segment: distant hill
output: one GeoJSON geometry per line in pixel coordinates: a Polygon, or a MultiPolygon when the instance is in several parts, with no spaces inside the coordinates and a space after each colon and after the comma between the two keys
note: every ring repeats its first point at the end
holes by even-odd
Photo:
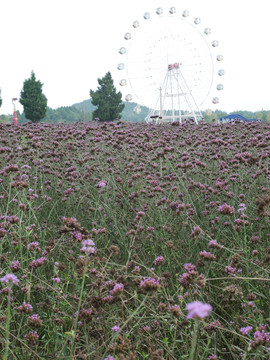
{"type": "MultiPolygon", "coordinates": [[[[96,108],[92,103],[90,98],[79,103],[75,103],[74,105],[70,106],[66,106],[60,107],[56,109],[52,109],[48,107],[46,117],[41,121],[51,123],[57,123],[61,122],[65,123],[82,122],[87,122],[92,120],[92,113],[96,108]]],[[[140,107],[141,112],[139,114],[134,112],[134,110],[137,104],[133,102],[124,102],[125,106],[124,111],[123,109],[121,120],[129,122],[143,122],[147,116],[148,112],[148,108],[144,106],[140,107]]],[[[241,115],[249,119],[254,118],[259,119],[263,121],[270,122],[270,111],[263,110],[255,112],[247,111],[241,111],[237,110],[236,113],[241,115]]],[[[229,115],[225,112],[220,110],[216,110],[209,114],[202,112],[205,122],[210,122],[218,120],[220,118],[229,115]]],[[[0,115],[0,123],[9,123],[12,121],[10,119],[11,115],[0,115]]],[[[25,117],[24,111],[21,115],[18,110],[17,113],[18,119],[20,123],[28,121],[25,117]]]]}
{"type": "MultiPolygon", "coordinates": [[[[144,106],[141,106],[141,112],[138,114],[134,112],[134,108],[135,108],[137,104],[133,102],[124,102],[125,106],[124,111],[123,109],[121,120],[131,122],[143,122],[148,113],[148,108],[144,106]]],[[[91,99],[90,99],[71,105],[74,107],[78,110],[83,113],[92,113],[96,108],[97,107],[92,104],[91,99]]]]}

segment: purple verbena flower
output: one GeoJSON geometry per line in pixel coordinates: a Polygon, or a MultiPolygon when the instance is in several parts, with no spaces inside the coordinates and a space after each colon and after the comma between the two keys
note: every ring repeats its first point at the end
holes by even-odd
{"type": "Polygon", "coordinates": [[[213,261],[216,259],[216,256],[213,254],[205,250],[203,251],[202,251],[199,253],[200,257],[201,257],[206,260],[213,261]]]}
{"type": "Polygon", "coordinates": [[[118,295],[122,293],[124,289],[124,285],[121,283],[116,283],[113,288],[110,292],[112,295],[118,295]]]}
{"type": "Polygon", "coordinates": [[[226,215],[233,215],[235,211],[235,208],[225,203],[225,204],[219,206],[218,211],[223,214],[226,215]]]}
{"type": "Polygon", "coordinates": [[[17,271],[21,269],[21,265],[19,261],[18,260],[14,260],[13,262],[12,260],[10,267],[13,272],[17,271]]]}
{"type": "Polygon", "coordinates": [[[39,315],[38,314],[34,314],[28,317],[27,325],[31,325],[35,327],[39,327],[43,325],[43,321],[41,320],[39,315]]]}
{"type": "Polygon", "coordinates": [[[248,327],[243,327],[240,329],[240,333],[244,335],[248,334],[252,329],[252,326],[246,326],[248,327]]]}
{"type": "Polygon", "coordinates": [[[184,266],[185,271],[189,273],[189,272],[196,271],[196,266],[191,263],[185,263],[184,266]]]}
{"type": "Polygon", "coordinates": [[[165,258],[162,256],[158,256],[153,262],[153,263],[155,266],[159,266],[164,264],[165,258]]]}
{"type": "Polygon", "coordinates": [[[98,188],[103,188],[107,186],[107,181],[105,180],[101,180],[101,182],[100,180],[96,186],[98,188]]]}
{"type": "Polygon", "coordinates": [[[87,254],[96,254],[97,250],[96,252],[95,244],[92,240],[88,239],[90,240],[85,240],[82,242],[83,246],[80,250],[81,252],[85,252],[87,254]]]}
{"type": "Polygon", "coordinates": [[[146,278],[140,282],[140,288],[146,291],[150,291],[157,290],[159,286],[159,281],[153,278],[146,278]]]}
{"type": "Polygon", "coordinates": [[[19,280],[16,275],[12,274],[7,274],[1,278],[0,281],[7,284],[10,283],[12,283],[18,285],[19,281],[19,280]]]}
{"type": "Polygon", "coordinates": [[[29,313],[27,314],[32,313],[33,309],[32,305],[28,303],[23,302],[22,305],[21,304],[18,308],[17,307],[18,311],[27,313],[29,313]]]}
{"type": "Polygon", "coordinates": [[[266,332],[262,329],[263,330],[256,331],[254,334],[254,340],[250,342],[251,348],[254,349],[259,346],[261,345],[265,346],[269,344],[270,340],[270,334],[266,332]]]}
{"type": "Polygon", "coordinates": [[[35,269],[41,266],[49,260],[47,258],[43,256],[43,257],[40,258],[32,261],[29,263],[29,267],[35,269]]]}
{"type": "Polygon", "coordinates": [[[208,244],[209,248],[223,248],[224,246],[218,243],[217,240],[210,240],[208,244]]]}
{"type": "Polygon", "coordinates": [[[28,342],[29,343],[35,345],[33,344],[37,344],[36,343],[39,338],[39,336],[37,332],[35,331],[29,331],[26,335],[25,333],[25,338],[28,342]]]}
{"type": "Polygon", "coordinates": [[[212,309],[212,306],[208,304],[204,303],[200,301],[196,301],[189,303],[186,305],[186,309],[188,312],[187,318],[189,319],[193,318],[197,319],[201,319],[207,317],[212,309]]]}
{"type": "Polygon", "coordinates": [[[32,242],[28,244],[28,250],[31,251],[37,250],[39,252],[41,251],[40,247],[40,243],[38,242],[32,242]]]}
{"type": "Polygon", "coordinates": [[[60,278],[56,277],[55,277],[51,279],[53,280],[51,281],[53,281],[58,284],[61,282],[60,278]]]}
{"type": "Polygon", "coordinates": [[[209,355],[210,356],[206,359],[209,360],[218,360],[217,356],[214,354],[213,354],[209,355]]]}
{"type": "Polygon", "coordinates": [[[115,325],[116,326],[114,326],[110,329],[114,332],[118,332],[120,329],[120,327],[115,325]]]}
{"type": "Polygon", "coordinates": [[[225,272],[229,275],[233,275],[234,277],[237,271],[237,269],[229,265],[230,266],[225,266],[225,272]]]}

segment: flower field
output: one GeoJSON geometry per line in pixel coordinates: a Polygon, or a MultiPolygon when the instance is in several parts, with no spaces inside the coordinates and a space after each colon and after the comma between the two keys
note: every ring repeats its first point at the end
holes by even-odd
{"type": "Polygon", "coordinates": [[[119,122],[118,123],[57,125],[27,123],[16,127],[0,124],[0,359],[54,359],[127,360],[144,359],[159,360],[270,359],[270,136],[270,125],[262,123],[156,125],[119,122]]]}

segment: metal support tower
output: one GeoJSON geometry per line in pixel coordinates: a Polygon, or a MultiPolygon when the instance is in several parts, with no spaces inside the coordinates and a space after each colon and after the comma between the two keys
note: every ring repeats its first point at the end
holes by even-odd
{"type": "Polygon", "coordinates": [[[176,63],[172,64],[169,64],[163,84],[159,89],[159,97],[157,102],[155,108],[150,110],[145,121],[150,122],[154,121],[157,123],[172,122],[177,121],[181,122],[193,120],[196,124],[203,118],[202,114],[184,77],[181,70],[181,63],[176,63]]]}

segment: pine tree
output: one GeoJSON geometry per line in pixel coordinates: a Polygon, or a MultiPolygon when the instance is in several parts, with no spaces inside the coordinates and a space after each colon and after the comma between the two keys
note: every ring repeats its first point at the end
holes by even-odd
{"type": "Polygon", "coordinates": [[[0,108],[2,104],[1,92],[1,88],[0,90],[0,108]]]}
{"type": "Polygon", "coordinates": [[[93,106],[94,105],[98,107],[93,113],[93,118],[98,118],[102,121],[112,121],[117,118],[120,119],[121,117],[121,113],[125,106],[122,100],[122,96],[121,92],[117,92],[115,86],[114,86],[112,77],[110,72],[107,72],[104,77],[98,80],[99,85],[97,91],[90,90],[90,94],[92,101],[93,106]]]}
{"type": "Polygon", "coordinates": [[[38,122],[46,116],[47,106],[47,100],[46,96],[42,92],[42,88],[43,84],[38,80],[37,81],[33,70],[31,73],[31,78],[25,80],[23,86],[20,96],[19,102],[23,105],[24,109],[25,117],[33,122],[38,122]]]}

